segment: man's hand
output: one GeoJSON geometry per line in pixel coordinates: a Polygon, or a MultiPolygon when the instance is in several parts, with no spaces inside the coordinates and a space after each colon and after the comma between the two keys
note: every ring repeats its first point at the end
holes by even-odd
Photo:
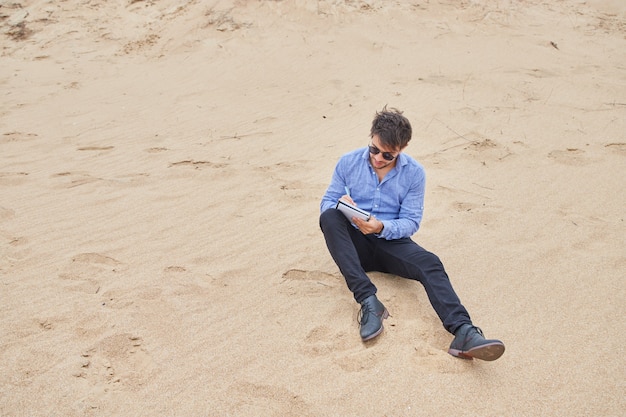
{"type": "Polygon", "coordinates": [[[356,225],[363,234],[373,234],[380,233],[383,228],[383,223],[377,219],[372,215],[368,221],[367,221],[354,217],[352,218],[352,222],[356,225]]]}
{"type": "MultiPolygon", "coordinates": [[[[354,217],[351,220],[359,229],[363,234],[374,234],[382,232],[383,226],[382,222],[375,218],[375,216],[371,216],[368,222],[361,219],[354,217]]],[[[340,199],[354,206],[358,206],[352,199],[349,195],[343,195],[340,199]]]]}

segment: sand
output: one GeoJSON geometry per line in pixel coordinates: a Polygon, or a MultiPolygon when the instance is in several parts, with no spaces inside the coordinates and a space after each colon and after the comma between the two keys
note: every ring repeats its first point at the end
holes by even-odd
{"type": "Polygon", "coordinates": [[[0,416],[623,416],[626,409],[626,302],[626,4],[620,0],[437,1],[327,0],[240,1],[106,0],[0,0],[0,416]],[[446,353],[453,336],[444,331],[420,284],[380,273],[370,274],[391,314],[382,336],[364,345],[358,336],[357,306],[326,249],[318,224],[319,204],[339,155],[367,144],[371,117],[385,105],[401,109],[413,124],[414,136],[406,152],[425,165],[428,178],[424,221],[414,240],[440,256],[464,305],[487,336],[504,340],[507,351],[496,362],[462,361],[446,353]]]}

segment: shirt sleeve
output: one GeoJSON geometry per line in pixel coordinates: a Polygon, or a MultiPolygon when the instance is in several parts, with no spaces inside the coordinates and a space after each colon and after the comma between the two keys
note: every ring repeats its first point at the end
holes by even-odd
{"type": "Polygon", "coordinates": [[[384,227],[383,231],[377,237],[390,240],[410,237],[418,231],[422,219],[424,208],[425,182],[425,175],[423,170],[418,170],[416,174],[411,176],[412,180],[409,184],[407,193],[401,200],[398,219],[390,220],[382,220],[384,227]]]}
{"type": "Polygon", "coordinates": [[[330,184],[323,197],[320,204],[320,212],[324,212],[327,209],[336,207],[337,202],[345,193],[346,179],[343,173],[343,157],[337,164],[334,170],[330,184]]]}

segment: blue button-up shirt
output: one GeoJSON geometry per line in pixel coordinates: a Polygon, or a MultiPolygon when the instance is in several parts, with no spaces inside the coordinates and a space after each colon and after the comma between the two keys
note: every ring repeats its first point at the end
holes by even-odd
{"type": "Polygon", "coordinates": [[[422,165],[405,153],[399,154],[394,168],[379,182],[375,171],[370,164],[368,148],[361,148],[343,155],[335,167],[331,182],[321,201],[320,208],[322,212],[335,207],[339,198],[346,194],[345,187],[349,189],[351,197],[358,207],[369,212],[384,224],[384,228],[379,237],[388,240],[411,237],[419,228],[423,213],[423,206],[425,190],[425,171],[422,165]]]}

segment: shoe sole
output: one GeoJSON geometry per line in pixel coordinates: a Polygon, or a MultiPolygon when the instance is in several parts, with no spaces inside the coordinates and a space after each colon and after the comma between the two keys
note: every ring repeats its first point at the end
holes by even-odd
{"type": "Polygon", "coordinates": [[[382,333],[384,327],[382,324],[382,320],[386,319],[390,316],[387,309],[385,309],[381,316],[381,326],[376,332],[371,335],[367,337],[362,339],[363,342],[373,339],[382,333]]]}
{"type": "Polygon", "coordinates": [[[486,361],[493,361],[501,357],[505,350],[504,344],[496,342],[483,345],[474,348],[467,351],[462,351],[455,349],[449,349],[448,353],[456,357],[464,359],[471,360],[474,358],[486,361]]]}

